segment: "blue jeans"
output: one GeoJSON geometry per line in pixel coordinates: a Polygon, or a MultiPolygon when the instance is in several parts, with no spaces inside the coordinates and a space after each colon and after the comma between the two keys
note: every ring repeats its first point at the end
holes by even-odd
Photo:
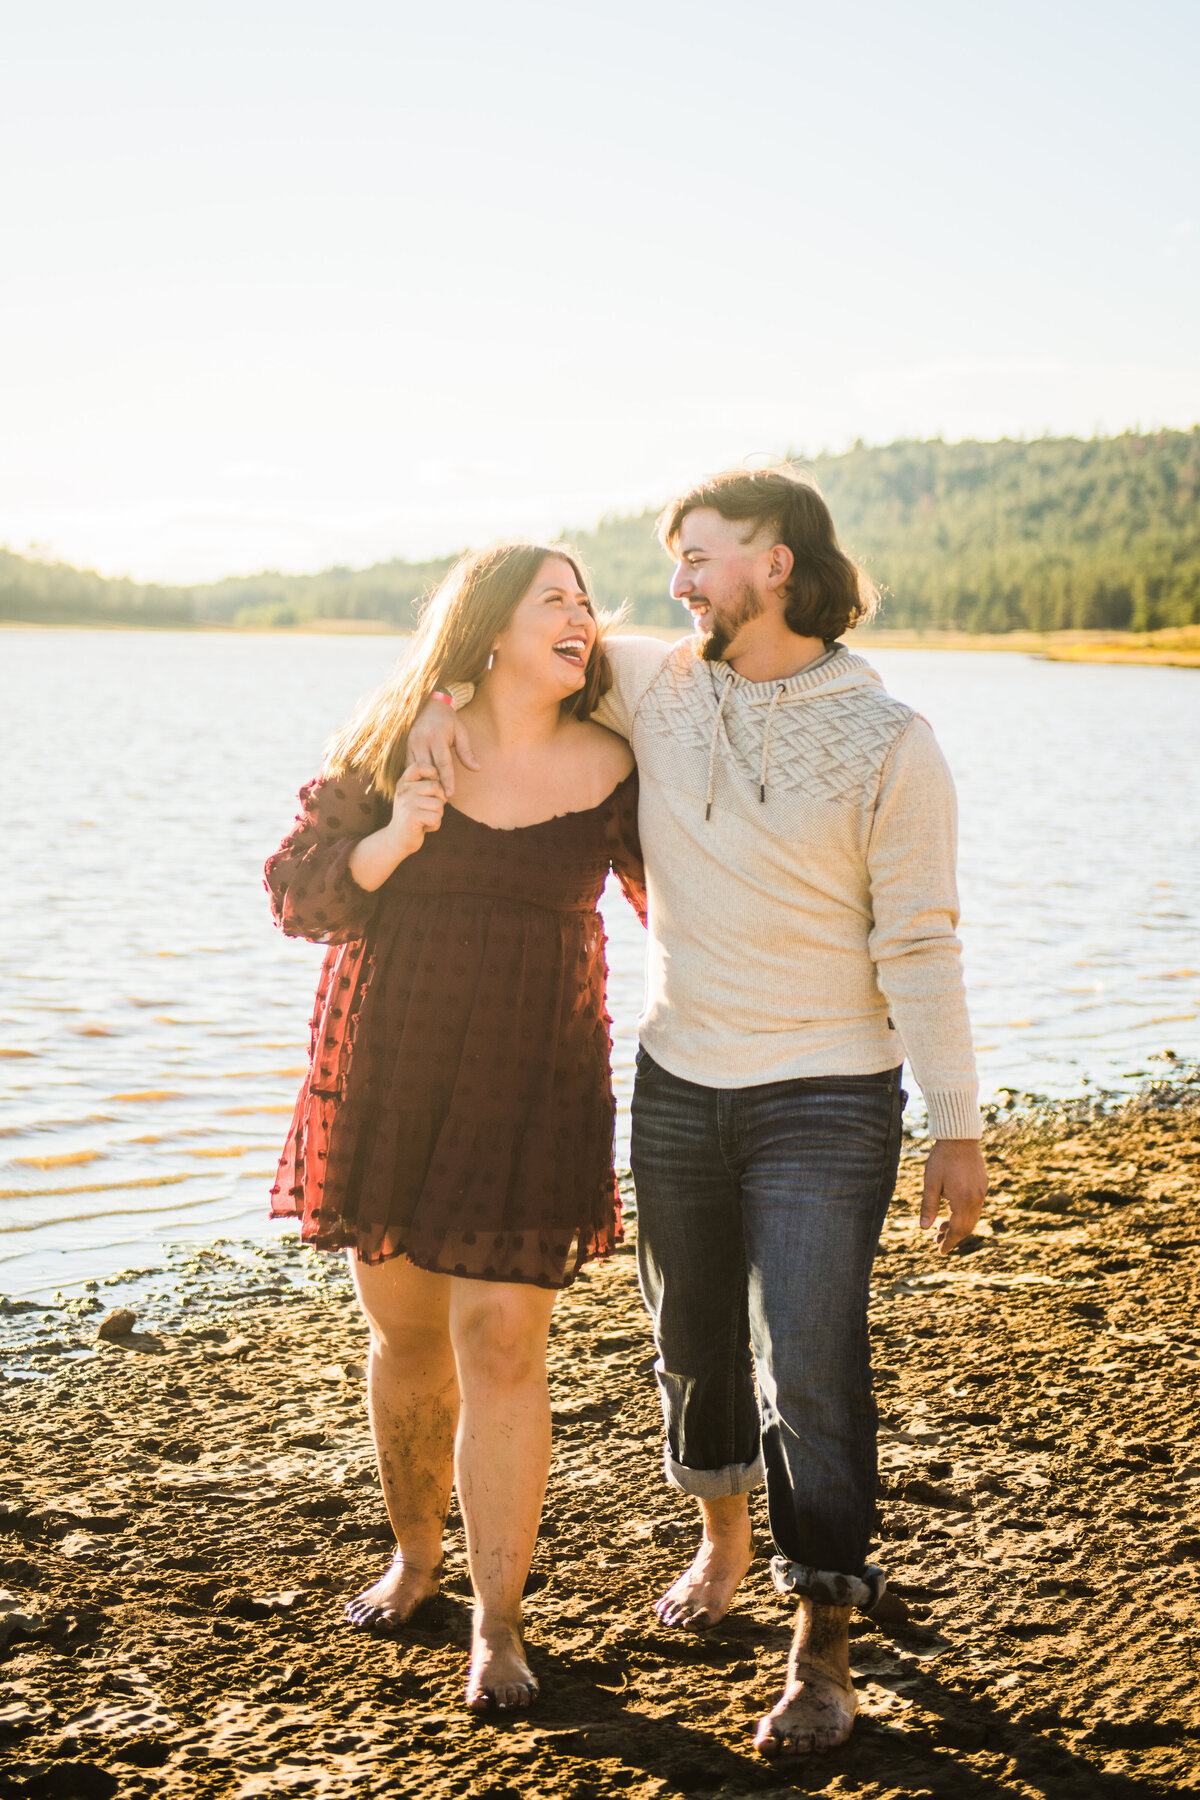
{"type": "Polygon", "coordinates": [[[669,1074],[641,1049],[633,1098],[631,1163],[636,1187],[639,1273],[659,1352],[656,1366],[666,1426],[666,1473],[672,1484],[702,1499],[742,1493],[766,1478],[776,1586],[832,1604],[873,1605],[884,1589],[883,1572],[865,1564],[877,1500],[877,1417],[871,1382],[867,1313],[871,1270],[898,1167],[903,1106],[899,1067],[876,1075],[787,1080],[739,1089],[707,1088],[669,1074]]]}

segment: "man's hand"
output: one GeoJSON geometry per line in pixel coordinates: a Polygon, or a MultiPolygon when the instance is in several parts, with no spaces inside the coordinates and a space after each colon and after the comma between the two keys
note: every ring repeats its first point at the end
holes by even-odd
{"type": "Polygon", "coordinates": [[[432,699],[426,702],[409,735],[406,752],[407,766],[430,765],[435,769],[446,799],[454,794],[454,756],[467,768],[476,771],[480,766],[472,752],[465,723],[452,707],[440,700],[432,699]]]}
{"type": "Polygon", "coordinates": [[[971,1233],[980,1220],[989,1185],[986,1167],[978,1139],[946,1139],[935,1142],[926,1164],[920,1222],[922,1228],[931,1229],[937,1224],[937,1247],[944,1256],[971,1233]],[[949,1206],[949,1219],[937,1221],[943,1194],[949,1206]]]}

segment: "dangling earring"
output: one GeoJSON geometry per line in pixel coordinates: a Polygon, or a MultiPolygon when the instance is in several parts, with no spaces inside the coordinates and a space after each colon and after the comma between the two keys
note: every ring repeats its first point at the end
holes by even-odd
{"type": "Polygon", "coordinates": [[[487,668],[490,672],[493,666],[495,658],[495,653],[494,651],[489,654],[487,664],[487,668]]]}

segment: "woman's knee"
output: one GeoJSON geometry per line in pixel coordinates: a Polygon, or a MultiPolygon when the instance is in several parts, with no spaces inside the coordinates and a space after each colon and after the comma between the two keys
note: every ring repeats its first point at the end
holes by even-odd
{"type": "Polygon", "coordinates": [[[497,1292],[481,1296],[454,1309],[452,1325],[453,1344],[461,1382],[493,1387],[519,1387],[545,1378],[548,1310],[497,1292]]]}
{"type": "Polygon", "coordinates": [[[449,1278],[413,1267],[400,1257],[375,1265],[365,1264],[352,1257],[351,1266],[360,1307],[370,1330],[372,1355],[385,1361],[403,1364],[450,1356],[449,1319],[449,1278]]]}
{"type": "Polygon", "coordinates": [[[444,1362],[448,1367],[452,1365],[452,1348],[446,1321],[372,1317],[368,1319],[371,1355],[386,1365],[400,1367],[419,1365],[424,1368],[444,1362]]]}

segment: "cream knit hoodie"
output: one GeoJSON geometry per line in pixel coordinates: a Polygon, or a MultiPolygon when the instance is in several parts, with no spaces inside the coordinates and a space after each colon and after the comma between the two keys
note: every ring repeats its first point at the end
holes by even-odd
{"type": "Polygon", "coordinates": [[[725,664],[701,662],[690,639],[670,646],[649,638],[617,637],[608,642],[615,683],[594,717],[632,742],[640,774],[640,824],[649,890],[649,957],[641,1041],[657,1063],[679,1078],[721,1089],[795,1078],[881,1072],[908,1058],[925,1100],[932,1135],[959,1138],[980,1136],[977,1087],[956,930],[956,808],[952,780],[928,723],[885,691],[870,665],[841,646],[787,681],[750,683],[725,664]]]}

